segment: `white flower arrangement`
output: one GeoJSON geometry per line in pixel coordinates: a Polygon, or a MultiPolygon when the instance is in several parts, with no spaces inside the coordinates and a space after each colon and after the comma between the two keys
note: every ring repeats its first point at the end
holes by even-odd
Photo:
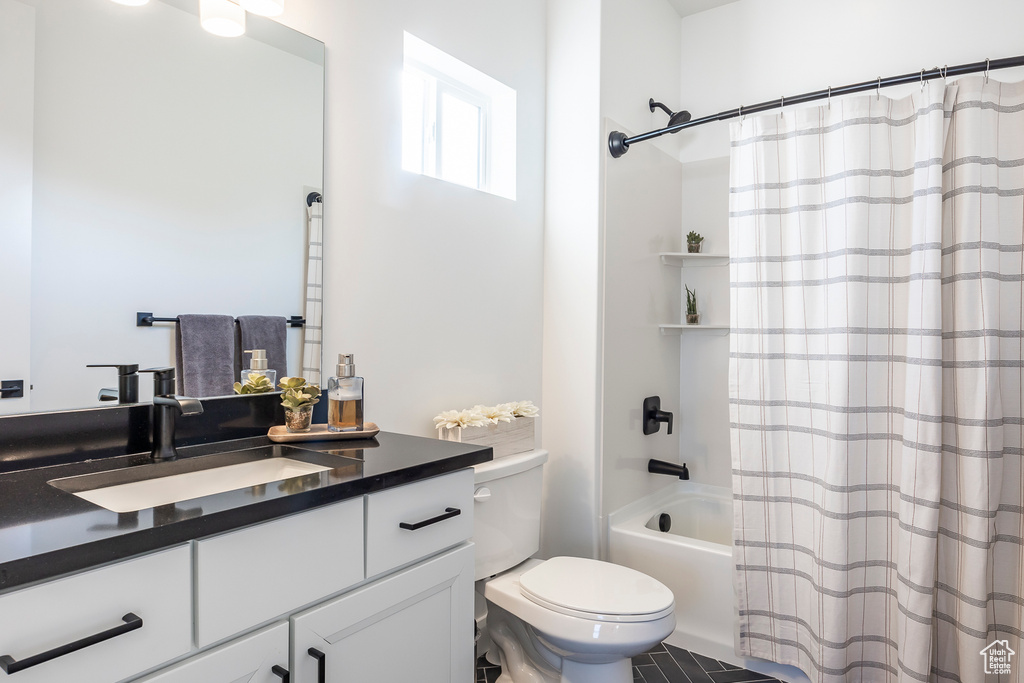
{"type": "Polygon", "coordinates": [[[536,417],[539,413],[539,408],[530,401],[518,401],[489,406],[477,405],[470,409],[445,411],[434,417],[435,428],[439,430],[443,428],[449,429],[482,426],[501,422],[510,423],[518,417],[536,417]]]}
{"type": "Polygon", "coordinates": [[[488,423],[488,419],[478,412],[472,409],[465,409],[461,411],[453,410],[445,411],[434,417],[435,427],[437,429],[445,428],[450,429],[457,427],[463,428],[467,427],[482,426],[488,423]]]}

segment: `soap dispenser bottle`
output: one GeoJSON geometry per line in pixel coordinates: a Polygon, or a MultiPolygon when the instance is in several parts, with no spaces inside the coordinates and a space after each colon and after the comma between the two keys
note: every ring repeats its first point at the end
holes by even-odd
{"type": "Polygon", "coordinates": [[[240,380],[243,385],[251,378],[255,379],[260,376],[264,376],[269,380],[271,388],[270,391],[276,390],[276,370],[272,369],[268,369],[268,362],[265,349],[255,349],[253,350],[246,350],[242,353],[251,354],[250,369],[243,369],[240,374],[240,380]]]}
{"type": "Polygon", "coordinates": [[[363,378],[355,376],[354,354],[339,354],[339,361],[336,368],[336,376],[329,378],[328,383],[328,429],[335,432],[363,430],[363,378]]]}

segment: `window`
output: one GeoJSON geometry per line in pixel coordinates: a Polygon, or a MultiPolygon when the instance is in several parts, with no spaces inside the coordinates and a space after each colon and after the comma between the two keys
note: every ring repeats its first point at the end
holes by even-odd
{"type": "Polygon", "coordinates": [[[403,129],[402,166],[405,170],[506,197],[515,200],[515,91],[406,32],[403,83],[403,129]]]}

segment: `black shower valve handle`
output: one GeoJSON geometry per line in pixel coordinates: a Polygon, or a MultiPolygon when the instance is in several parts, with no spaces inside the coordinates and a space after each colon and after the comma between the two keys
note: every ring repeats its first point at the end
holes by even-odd
{"type": "Polygon", "coordinates": [[[660,401],[660,396],[652,396],[644,399],[642,411],[643,419],[643,434],[648,435],[656,433],[660,430],[660,424],[665,421],[668,426],[667,433],[672,435],[673,421],[673,413],[661,410],[660,401]]]}

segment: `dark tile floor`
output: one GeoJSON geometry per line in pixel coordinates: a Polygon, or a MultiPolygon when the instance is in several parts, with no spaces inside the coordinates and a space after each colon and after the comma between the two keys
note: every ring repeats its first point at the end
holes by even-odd
{"type": "MultiPolygon", "coordinates": [[[[754,681],[778,683],[777,679],[694,653],[666,644],[659,644],[647,652],[633,658],[633,681],[640,683],[749,683],[754,681]]],[[[500,667],[493,666],[482,657],[477,662],[476,683],[494,683],[501,672],[500,667]]]]}

